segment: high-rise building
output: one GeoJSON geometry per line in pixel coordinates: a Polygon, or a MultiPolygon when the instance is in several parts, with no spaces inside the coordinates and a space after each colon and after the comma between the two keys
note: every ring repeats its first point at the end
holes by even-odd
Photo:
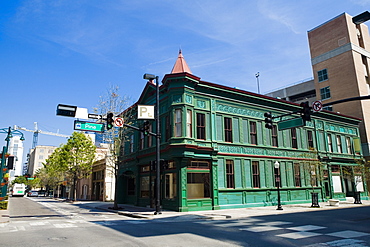
{"type": "Polygon", "coordinates": [[[369,82],[370,38],[367,26],[363,23],[359,23],[355,24],[351,16],[346,13],[344,13],[308,31],[308,35],[315,86],[317,98],[323,102],[330,110],[363,119],[360,125],[360,133],[363,153],[366,158],[370,159],[370,100],[359,100],[343,103],[330,105],[331,102],[344,99],[370,95],[369,82]]]}
{"type": "Polygon", "coordinates": [[[23,155],[24,148],[23,147],[23,143],[20,139],[20,136],[12,136],[14,137],[10,138],[9,149],[9,153],[10,155],[14,155],[15,157],[14,169],[12,170],[10,170],[10,177],[19,176],[23,175],[23,161],[22,163],[23,155]]]}

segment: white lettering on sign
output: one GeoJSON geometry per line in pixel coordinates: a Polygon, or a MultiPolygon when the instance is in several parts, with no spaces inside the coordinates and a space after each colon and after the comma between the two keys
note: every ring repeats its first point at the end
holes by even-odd
{"type": "Polygon", "coordinates": [[[138,105],[138,119],[154,119],[154,105],[138,105]]]}
{"type": "Polygon", "coordinates": [[[86,122],[85,127],[91,129],[95,129],[98,127],[95,125],[91,125],[87,123],[86,122]]]}

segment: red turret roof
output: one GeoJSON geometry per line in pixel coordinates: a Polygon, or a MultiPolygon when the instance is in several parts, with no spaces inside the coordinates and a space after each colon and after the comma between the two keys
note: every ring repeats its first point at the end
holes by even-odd
{"type": "Polygon", "coordinates": [[[182,54],[181,48],[179,51],[179,54],[175,64],[171,72],[171,74],[179,73],[183,73],[186,72],[192,74],[192,73],[185,60],[182,54]]]}

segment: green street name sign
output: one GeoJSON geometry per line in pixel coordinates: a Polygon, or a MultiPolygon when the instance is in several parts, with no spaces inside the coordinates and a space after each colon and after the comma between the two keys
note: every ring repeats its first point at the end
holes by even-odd
{"type": "Polygon", "coordinates": [[[300,116],[299,118],[295,118],[286,120],[279,122],[278,123],[278,129],[281,130],[289,129],[297,127],[300,127],[305,125],[303,120],[300,116]]]}
{"type": "Polygon", "coordinates": [[[104,124],[101,123],[87,122],[76,120],[74,122],[74,128],[75,130],[86,131],[99,132],[103,132],[104,130],[104,124]]]}

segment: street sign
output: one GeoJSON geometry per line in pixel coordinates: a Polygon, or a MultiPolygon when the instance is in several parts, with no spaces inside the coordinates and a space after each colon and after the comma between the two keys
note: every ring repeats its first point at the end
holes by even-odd
{"type": "Polygon", "coordinates": [[[154,119],[154,105],[138,105],[138,118],[136,119],[154,119]]]}
{"type": "Polygon", "coordinates": [[[117,117],[115,118],[114,119],[113,125],[117,127],[123,127],[124,122],[123,118],[117,117]]]}
{"type": "Polygon", "coordinates": [[[76,120],[74,122],[74,128],[75,130],[86,131],[99,132],[103,132],[104,130],[104,124],[100,123],[88,122],[76,120]]]}
{"type": "Polygon", "coordinates": [[[86,108],[82,108],[75,106],[70,105],[58,104],[57,109],[56,115],[63,116],[72,117],[77,118],[88,119],[88,109],[86,108]]]}
{"type": "Polygon", "coordinates": [[[73,106],[69,105],[58,104],[57,109],[56,115],[63,116],[71,117],[75,117],[76,112],[77,110],[77,106],[73,106]]]}
{"type": "Polygon", "coordinates": [[[102,119],[102,115],[94,114],[88,114],[88,118],[91,119],[99,119],[97,120],[102,119]]]}
{"type": "Polygon", "coordinates": [[[312,109],[315,113],[316,112],[322,111],[323,107],[323,105],[321,101],[314,101],[312,105],[312,109]]]}
{"type": "Polygon", "coordinates": [[[298,117],[300,118],[295,118],[286,120],[279,122],[278,123],[278,128],[279,130],[283,130],[292,128],[304,126],[304,122],[302,118],[298,117]]]}

